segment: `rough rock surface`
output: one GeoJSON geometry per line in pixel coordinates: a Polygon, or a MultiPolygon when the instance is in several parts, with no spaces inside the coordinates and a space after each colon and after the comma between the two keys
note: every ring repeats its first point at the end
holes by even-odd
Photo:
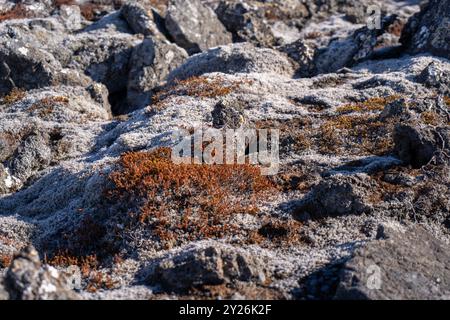
{"type": "Polygon", "coordinates": [[[351,214],[360,214],[370,212],[372,209],[369,198],[376,186],[367,175],[352,175],[350,176],[336,175],[329,178],[322,180],[318,185],[314,187],[310,194],[306,196],[304,203],[300,205],[298,209],[301,216],[306,215],[315,218],[320,218],[326,216],[331,216],[351,214]]]}
{"type": "Polygon", "coordinates": [[[95,33],[84,33],[77,35],[73,38],[65,39],[62,44],[66,48],[71,52],[71,58],[67,63],[67,67],[71,69],[83,70],[85,74],[89,76],[96,81],[106,85],[111,94],[126,88],[128,78],[129,62],[134,47],[141,42],[137,37],[125,34],[116,34],[112,36],[108,34],[101,34],[95,33]]]}
{"type": "Polygon", "coordinates": [[[146,36],[152,36],[164,41],[165,37],[162,31],[164,27],[161,23],[161,18],[158,14],[154,9],[147,10],[141,3],[137,3],[129,2],[121,7],[121,13],[131,28],[135,33],[142,34],[146,36]]]}
{"type": "Polygon", "coordinates": [[[421,227],[415,227],[405,232],[391,232],[386,240],[380,240],[369,244],[357,250],[354,257],[347,262],[343,268],[339,285],[335,299],[401,300],[448,300],[450,296],[450,285],[449,281],[450,273],[448,262],[450,258],[449,253],[449,245],[439,241],[432,235],[421,227]]]}
{"type": "Polygon", "coordinates": [[[178,45],[187,50],[188,53],[193,54],[221,45],[227,44],[231,42],[231,36],[220,22],[212,9],[203,5],[200,0],[187,1],[179,0],[170,0],[167,12],[166,21],[166,27],[170,34],[178,45]]]}
{"type": "Polygon", "coordinates": [[[450,133],[449,128],[436,128],[419,126],[405,125],[399,125],[396,129],[394,138],[396,143],[396,150],[400,158],[407,163],[419,168],[431,162],[434,157],[440,157],[442,154],[449,162],[448,154],[450,147],[450,133]]]}
{"type": "Polygon", "coordinates": [[[430,87],[436,88],[438,91],[440,93],[448,96],[450,93],[450,70],[447,70],[445,65],[437,63],[432,63],[426,67],[418,77],[417,80],[422,83],[430,87]]]}
{"type": "Polygon", "coordinates": [[[200,243],[197,248],[190,248],[177,255],[163,258],[159,261],[151,272],[149,279],[151,283],[160,285],[167,290],[178,291],[185,291],[199,286],[210,285],[218,285],[238,281],[249,282],[264,283],[266,279],[263,268],[263,262],[249,253],[236,251],[233,247],[213,243],[202,247],[200,243]]]}
{"type": "Polygon", "coordinates": [[[271,73],[289,76],[293,75],[294,71],[294,66],[287,56],[274,50],[266,48],[258,48],[248,43],[242,44],[235,44],[216,48],[204,53],[198,54],[189,58],[183,65],[171,72],[168,78],[170,80],[177,79],[181,80],[208,73],[217,72],[232,74],[235,73],[248,73],[252,72],[265,73],[271,73]]]}
{"type": "Polygon", "coordinates": [[[0,61],[2,61],[0,71],[1,86],[0,87],[0,93],[4,95],[16,87],[23,88],[28,90],[51,85],[54,81],[56,76],[56,70],[58,67],[58,62],[50,55],[44,51],[37,48],[27,48],[25,43],[8,42],[3,42],[0,52],[0,61]],[[35,72],[30,72],[31,69],[35,72]]]}
{"type": "Polygon", "coordinates": [[[433,54],[447,58],[450,58],[450,41],[448,32],[450,25],[450,2],[447,0],[429,0],[424,6],[421,11],[409,20],[407,25],[404,30],[401,41],[411,53],[429,52],[433,54]]]}
{"type": "Polygon", "coordinates": [[[246,121],[245,116],[244,110],[241,106],[235,105],[234,101],[225,99],[217,103],[211,113],[213,120],[213,126],[216,128],[222,128],[237,129],[242,127],[246,121]]]}
{"type": "Polygon", "coordinates": [[[325,49],[320,49],[314,62],[317,69],[317,73],[327,73],[334,72],[344,67],[348,67],[364,60],[370,57],[378,43],[377,40],[380,35],[384,33],[386,29],[390,26],[394,19],[393,17],[387,17],[382,22],[381,29],[373,29],[368,27],[364,27],[357,30],[347,38],[332,40],[325,49]]]}
{"type": "Polygon", "coordinates": [[[296,68],[295,75],[299,77],[307,77],[312,75],[316,72],[315,68],[316,50],[315,44],[301,39],[289,44],[279,47],[278,50],[287,54],[296,64],[296,68]]]}
{"type": "Polygon", "coordinates": [[[172,44],[148,38],[144,40],[141,44],[134,49],[130,61],[131,68],[128,77],[127,101],[131,107],[130,108],[138,109],[146,106],[150,104],[153,89],[162,84],[170,72],[182,65],[188,56],[184,49],[172,44]]]}
{"type": "Polygon", "coordinates": [[[37,251],[32,247],[28,247],[15,256],[5,276],[5,286],[10,298],[16,300],[72,300],[80,298],[70,287],[66,277],[52,267],[46,266],[42,266],[37,251]]]}
{"type": "Polygon", "coordinates": [[[268,25],[264,20],[264,13],[257,9],[258,3],[247,4],[243,2],[229,1],[221,1],[216,9],[218,17],[228,30],[233,33],[235,40],[252,42],[256,45],[268,46],[272,46],[276,43],[276,39],[272,31],[268,25]]]}

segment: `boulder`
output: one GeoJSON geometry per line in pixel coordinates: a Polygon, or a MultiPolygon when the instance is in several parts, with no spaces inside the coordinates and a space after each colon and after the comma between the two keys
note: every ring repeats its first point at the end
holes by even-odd
{"type": "Polygon", "coordinates": [[[350,66],[367,59],[371,57],[378,42],[378,37],[386,32],[387,28],[394,22],[396,17],[393,15],[383,19],[381,29],[372,29],[366,26],[359,29],[349,36],[345,38],[338,38],[331,41],[326,48],[320,48],[317,53],[315,63],[318,74],[335,72],[342,68],[350,66]]]}
{"type": "Polygon", "coordinates": [[[42,265],[37,252],[33,247],[29,246],[15,256],[6,274],[4,282],[10,298],[14,300],[72,300],[81,298],[72,290],[66,277],[54,268],[46,265],[42,265]]]}
{"type": "Polygon", "coordinates": [[[138,37],[122,33],[108,32],[88,32],[68,37],[63,41],[62,46],[66,47],[71,53],[70,61],[66,61],[66,67],[71,69],[82,70],[95,81],[106,85],[111,95],[112,94],[126,89],[128,80],[129,62],[134,47],[138,45],[142,41],[138,37]]]}
{"type": "Polygon", "coordinates": [[[431,0],[424,4],[420,12],[411,17],[404,29],[400,40],[406,48],[408,52],[415,54],[416,53],[427,52],[450,59],[450,0],[431,0]]]}
{"type": "Polygon", "coordinates": [[[128,77],[128,83],[127,100],[130,111],[147,106],[151,102],[152,90],[163,82],[169,73],[181,65],[189,57],[185,50],[173,44],[147,38],[138,46],[134,49],[131,57],[130,64],[131,68],[128,77]]]}
{"type": "Polygon", "coordinates": [[[303,1],[308,8],[312,15],[314,19],[318,20],[325,19],[331,15],[343,14],[346,19],[351,22],[357,24],[365,24],[368,16],[367,11],[368,7],[375,4],[379,6],[381,4],[375,0],[368,0],[364,1],[354,0],[330,0],[324,1],[307,0],[303,1]]]}
{"type": "Polygon", "coordinates": [[[85,32],[89,32],[101,30],[107,32],[119,32],[124,33],[133,34],[134,32],[130,25],[129,25],[121,11],[114,11],[104,16],[100,19],[91,24],[82,30],[85,32]]]}
{"type": "Polygon", "coordinates": [[[450,268],[448,264],[450,260],[450,246],[436,238],[422,227],[415,226],[405,232],[397,231],[390,231],[388,239],[369,243],[356,251],[354,255],[344,266],[340,277],[340,281],[335,298],[346,300],[350,299],[389,300],[423,300],[450,299],[450,268]]]}
{"type": "Polygon", "coordinates": [[[300,39],[292,43],[279,47],[278,50],[287,54],[296,64],[296,71],[295,73],[297,77],[308,77],[313,75],[315,71],[315,56],[317,48],[313,42],[300,39]]]}
{"type": "Polygon", "coordinates": [[[61,68],[59,62],[49,53],[37,47],[31,47],[22,42],[11,42],[4,43],[0,48],[0,96],[8,93],[14,88],[19,88],[27,90],[48,86],[53,84],[57,77],[57,73],[61,68]]]}
{"type": "Polygon", "coordinates": [[[249,43],[238,43],[230,45],[219,47],[191,57],[181,66],[170,73],[167,80],[171,81],[176,79],[181,80],[195,76],[199,76],[207,73],[218,72],[229,74],[240,73],[272,73],[289,77],[294,76],[294,65],[285,54],[268,48],[258,48],[249,43]]]}
{"type": "Polygon", "coordinates": [[[267,2],[251,0],[247,1],[239,1],[221,0],[214,11],[225,26],[233,35],[234,40],[238,42],[250,42],[257,46],[266,47],[272,47],[283,43],[287,40],[287,43],[297,40],[299,36],[298,31],[304,24],[307,18],[310,17],[310,11],[304,1],[292,0],[276,0],[267,2]],[[287,33],[292,33],[294,37],[286,35],[287,33]]]}
{"type": "Polygon", "coordinates": [[[425,68],[423,70],[417,78],[418,83],[423,83],[426,87],[434,88],[441,94],[450,95],[450,66],[444,63],[440,63],[433,61],[425,68]]]}
{"type": "Polygon", "coordinates": [[[77,46],[78,38],[66,35],[65,30],[57,18],[48,18],[46,19],[14,20],[6,22],[0,26],[0,72],[0,96],[6,94],[14,88],[27,90],[59,85],[82,86],[87,86],[93,82],[85,73],[84,68],[65,68],[72,60],[76,54],[71,50],[72,46],[77,46]]]}
{"type": "Polygon", "coordinates": [[[82,23],[84,19],[81,13],[80,7],[75,5],[61,5],[59,8],[59,16],[62,21],[63,25],[65,26],[68,31],[75,31],[80,29],[83,27],[83,23],[82,23]]]}
{"type": "Polygon", "coordinates": [[[236,281],[264,283],[265,277],[264,264],[259,258],[231,247],[231,246],[218,243],[210,243],[208,244],[195,246],[189,249],[162,259],[156,263],[149,278],[149,283],[159,285],[167,291],[174,292],[181,292],[185,291],[206,285],[212,285],[231,284],[236,281]]]}
{"type": "Polygon", "coordinates": [[[36,131],[29,134],[27,138],[22,142],[16,151],[16,155],[12,161],[10,166],[12,169],[12,174],[20,180],[25,181],[33,175],[37,171],[49,165],[52,157],[52,152],[49,143],[50,137],[46,134],[39,131],[36,131]]]}
{"type": "Polygon", "coordinates": [[[214,12],[211,8],[204,6],[200,0],[185,1],[183,0],[170,0],[166,17],[166,26],[168,31],[176,43],[185,49],[190,54],[197,53],[220,45],[224,45],[232,42],[231,35],[225,28],[219,20],[214,12]]]}
{"type": "Polygon", "coordinates": [[[232,32],[235,41],[244,42],[250,42],[256,45],[264,47],[270,47],[276,45],[276,39],[270,27],[264,19],[264,14],[258,10],[258,7],[252,6],[244,2],[228,1],[221,1],[215,11],[218,17],[228,31],[232,32]]]}
{"type": "Polygon", "coordinates": [[[387,104],[384,108],[380,116],[381,120],[386,120],[396,118],[398,118],[402,120],[407,120],[411,118],[411,112],[409,111],[409,107],[408,103],[406,99],[400,98],[402,99],[397,99],[387,104]]]}
{"type": "Polygon", "coordinates": [[[450,129],[447,127],[439,127],[437,128],[419,123],[411,123],[409,124],[400,124],[396,126],[394,134],[395,150],[400,159],[416,168],[420,168],[429,163],[434,159],[438,161],[442,160],[448,163],[449,159],[448,154],[450,150],[450,129]]]}
{"type": "Polygon", "coordinates": [[[102,128],[97,124],[111,119],[111,110],[104,91],[106,89],[103,85],[95,83],[89,88],[79,87],[59,86],[33,90],[20,94],[7,103],[0,102],[0,109],[5,112],[0,119],[0,162],[5,168],[0,171],[0,194],[8,193],[19,189],[32,179],[39,176],[40,172],[54,165],[60,161],[88,152],[92,147],[95,139],[94,132],[99,132],[102,128]]]}
{"type": "Polygon", "coordinates": [[[161,30],[164,29],[162,18],[154,9],[148,9],[138,2],[128,2],[121,7],[121,13],[124,18],[128,23],[131,28],[135,33],[153,37],[161,40],[165,40],[165,37],[161,30]]]}
{"type": "Polygon", "coordinates": [[[365,174],[345,175],[338,174],[324,179],[310,191],[301,202],[296,210],[296,214],[298,218],[302,219],[306,216],[313,218],[320,218],[332,216],[355,215],[371,212],[373,208],[370,198],[377,186],[375,181],[365,174]]]}

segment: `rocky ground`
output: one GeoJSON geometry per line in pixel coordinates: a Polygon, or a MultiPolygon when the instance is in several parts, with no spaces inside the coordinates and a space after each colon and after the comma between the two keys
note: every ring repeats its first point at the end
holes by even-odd
{"type": "Polygon", "coordinates": [[[40,0],[0,0],[0,299],[365,299],[450,299],[450,4],[449,0],[410,1],[296,0],[174,0],[110,1],[40,0]],[[248,165],[176,165],[169,159],[173,131],[203,128],[279,128],[281,168],[277,176],[261,176],[259,168],[248,165]],[[380,28],[368,28],[366,11],[371,4],[380,7],[380,28]]]}

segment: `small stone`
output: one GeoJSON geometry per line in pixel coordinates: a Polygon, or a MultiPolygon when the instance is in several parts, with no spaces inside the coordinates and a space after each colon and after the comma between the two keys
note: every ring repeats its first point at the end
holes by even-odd
{"type": "Polygon", "coordinates": [[[245,124],[246,120],[244,112],[242,107],[232,101],[228,100],[222,100],[216,104],[212,112],[213,124],[214,128],[221,129],[221,128],[236,129],[241,128],[245,124]]]}
{"type": "Polygon", "coordinates": [[[426,126],[412,123],[413,124],[400,124],[396,126],[394,134],[395,151],[399,158],[407,164],[411,164],[415,168],[420,168],[423,166],[428,164],[435,157],[437,161],[439,155],[443,155],[443,161],[449,161],[448,157],[441,153],[447,153],[450,147],[450,129],[445,127],[439,128],[434,128],[430,126],[426,126]]]}

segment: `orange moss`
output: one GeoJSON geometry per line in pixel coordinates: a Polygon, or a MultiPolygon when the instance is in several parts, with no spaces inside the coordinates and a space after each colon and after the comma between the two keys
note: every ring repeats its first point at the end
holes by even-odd
{"type": "Polygon", "coordinates": [[[95,16],[95,11],[100,9],[101,7],[100,5],[89,3],[84,4],[80,5],[80,8],[82,16],[87,20],[90,21],[94,20],[95,16]]]}
{"type": "Polygon", "coordinates": [[[240,213],[245,214],[254,214],[258,212],[256,202],[268,191],[274,190],[273,184],[266,178],[261,176],[259,168],[248,165],[189,165],[185,164],[177,165],[171,161],[169,148],[160,148],[152,152],[134,152],[126,153],[121,157],[118,170],[112,173],[110,178],[116,187],[108,193],[110,198],[132,204],[138,202],[136,218],[142,223],[148,225],[161,242],[168,247],[178,242],[182,238],[189,240],[208,238],[219,238],[229,234],[233,234],[236,228],[231,221],[233,215],[240,213]]]}
{"type": "Polygon", "coordinates": [[[65,105],[69,103],[69,99],[67,97],[59,96],[54,96],[50,97],[46,97],[33,104],[32,106],[28,108],[29,113],[39,110],[38,114],[42,117],[46,116],[52,113],[57,105],[65,105]]]}
{"type": "MultiPolygon", "coordinates": [[[[373,98],[360,103],[345,105],[337,109],[337,114],[324,113],[316,115],[316,122],[308,118],[300,119],[293,119],[285,121],[261,121],[254,123],[257,128],[268,127],[280,129],[280,143],[282,152],[286,149],[290,152],[300,152],[306,150],[315,150],[323,154],[336,154],[349,153],[357,155],[370,154],[383,155],[392,151],[394,144],[392,134],[396,119],[385,120],[380,118],[380,114],[387,104],[399,98],[397,95],[379,98],[373,98]]],[[[283,187],[290,188],[289,174],[282,183],[283,187]]],[[[303,185],[300,189],[305,190],[309,188],[309,183],[303,185]]]]}
{"type": "Polygon", "coordinates": [[[450,97],[449,96],[445,96],[444,99],[445,102],[450,109],[450,97]]]}
{"type": "Polygon", "coordinates": [[[76,5],[76,1],[74,0],[54,0],[54,6],[58,7],[58,8],[63,5],[76,5]]]}
{"type": "Polygon", "coordinates": [[[21,100],[26,96],[26,92],[21,89],[15,88],[11,90],[11,91],[9,94],[3,97],[2,102],[5,104],[12,104],[21,100]]]}
{"type": "Polygon", "coordinates": [[[425,123],[429,125],[435,126],[439,124],[439,116],[434,112],[430,111],[426,111],[422,113],[421,114],[421,118],[423,121],[425,123]]]}
{"type": "Polygon", "coordinates": [[[13,8],[7,11],[1,12],[0,13],[0,22],[8,20],[17,19],[22,19],[26,18],[30,15],[22,4],[16,4],[13,8]]]}
{"type": "Polygon", "coordinates": [[[81,277],[85,280],[86,284],[86,291],[91,292],[95,292],[100,289],[111,289],[116,285],[110,276],[101,271],[98,271],[100,264],[97,258],[97,256],[93,255],[82,257],[78,257],[71,255],[68,251],[60,252],[55,255],[50,259],[44,258],[44,263],[52,266],[66,268],[70,266],[78,266],[80,269],[81,277]]]}
{"type": "Polygon", "coordinates": [[[341,115],[328,120],[320,126],[319,134],[316,138],[318,139],[321,152],[328,153],[335,153],[341,147],[345,147],[347,151],[349,148],[359,150],[364,153],[380,155],[385,154],[391,151],[394,145],[392,135],[394,124],[392,121],[381,121],[378,116],[346,115],[341,115]]]}
{"type": "Polygon", "coordinates": [[[192,77],[185,80],[177,81],[172,85],[165,88],[156,94],[153,98],[154,103],[157,104],[172,96],[190,96],[198,98],[212,98],[225,96],[240,88],[241,85],[245,83],[250,83],[250,81],[237,81],[231,82],[226,80],[222,77],[216,77],[211,79],[201,76],[199,77],[192,77]]]}
{"type": "Polygon", "coordinates": [[[101,289],[112,290],[116,285],[111,276],[102,272],[94,271],[96,272],[92,272],[88,280],[88,283],[86,287],[86,291],[93,293],[101,289]]]}
{"type": "Polygon", "coordinates": [[[338,108],[336,112],[343,114],[355,112],[381,111],[384,109],[387,104],[397,100],[400,96],[389,96],[387,97],[380,97],[372,98],[360,103],[352,104],[345,105],[338,108]]]}
{"type": "Polygon", "coordinates": [[[299,152],[311,149],[313,147],[313,143],[310,138],[308,131],[312,125],[312,121],[307,118],[296,118],[298,119],[280,120],[268,120],[256,121],[254,126],[258,129],[268,129],[266,128],[278,129],[280,132],[280,142],[282,146],[289,145],[289,147],[292,151],[299,152]]]}
{"type": "Polygon", "coordinates": [[[76,266],[80,267],[80,270],[83,277],[87,277],[92,270],[96,270],[99,266],[99,262],[96,255],[92,255],[81,257],[73,256],[67,251],[60,251],[51,258],[49,260],[46,255],[44,258],[44,263],[53,266],[61,267],[65,268],[71,266],[76,266]]]}
{"type": "Polygon", "coordinates": [[[4,255],[0,255],[0,267],[5,268],[9,267],[12,261],[12,258],[14,258],[10,255],[2,254],[4,255]]]}
{"type": "Polygon", "coordinates": [[[315,31],[314,32],[310,32],[306,34],[305,34],[304,38],[307,39],[316,39],[322,37],[323,34],[321,32],[315,31]]]}

